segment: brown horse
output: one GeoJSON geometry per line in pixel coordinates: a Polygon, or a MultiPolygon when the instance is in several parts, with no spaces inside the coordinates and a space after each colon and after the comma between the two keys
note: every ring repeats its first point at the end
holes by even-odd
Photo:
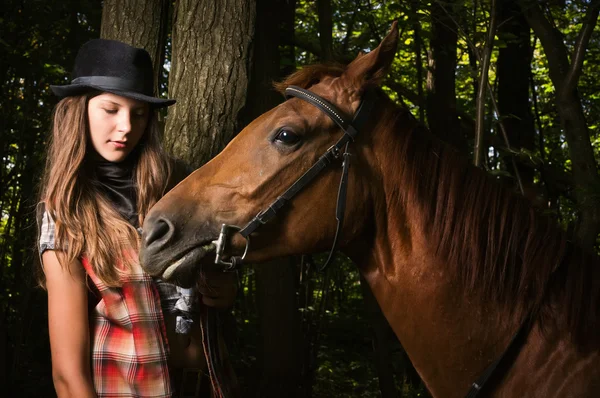
{"type": "MultiPolygon", "coordinates": [[[[378,48],[358,58],[345,68],[318,66],[304,68],[283,82],[280,88],[299,86],[324,103],[319,106],[303,97],[292,98],[251,122],[220,154],[173,189],[152,210],[145,221],[141,259],[146,271],[184,280],[204,256],[206,261],[210,242],[217,239],[222,224],[243,226],[274,201],[345,134],[324,106],[336,105],[331,112],[354,116],[363,98],[373,101],[366,122],[350,144],[347,202],[337,246],[356,263],[369,284],[381,308],[430,392],[436,397],[459,397],[474,393],[484,374],[491,374],[482,391],[493,397],[600,397],[600,266],[598,258],[581,250],[568,241],[561,230],[531,208],[527,201],[502,187],[482,171],[471,166],[456,151],[432,137],[407,111],[395,105],[377,86],[389,68],[396,50],[398,35],[396,24],[378,48]]],[[[225,237],[225,256],[238,256],[247,248],[244,260],[255,263],[287,255],[329,250],[336,234],[336,187],[342,175],[341,161],[330,157],[332,164],[281,206],[275,217],[250,234],[250,247],[238,233],[225,237]]]]}

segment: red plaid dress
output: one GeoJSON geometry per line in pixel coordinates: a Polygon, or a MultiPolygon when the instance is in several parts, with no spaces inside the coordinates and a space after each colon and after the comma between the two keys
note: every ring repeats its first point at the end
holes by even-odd
{"type": "Polygon", "coordinates": [[[144,273],[139,265],[134,266],[130,275],[125,278],[122,287],[114,288],[106,286],[95,274],[88,260],[83,258],[82,263],[101,296],[100,300],[90,315],[90,320],[92,355],[92,375],[98,397],[171,397],[171,389],[167,364],[168,348],[165,326],[161,309],[159,293],[151,277],[144,273]]]}

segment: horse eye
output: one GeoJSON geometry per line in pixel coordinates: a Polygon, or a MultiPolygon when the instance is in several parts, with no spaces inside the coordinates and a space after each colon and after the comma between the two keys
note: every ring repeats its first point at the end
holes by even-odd
{"type": "Polygon", "coordinates": [[[290,146],[295,144],[300,141],[300,137],[291,131],[289,130],[283,129],[278,132],[274,138],[274,140],[279,142],[282,144],[290,146]]]}

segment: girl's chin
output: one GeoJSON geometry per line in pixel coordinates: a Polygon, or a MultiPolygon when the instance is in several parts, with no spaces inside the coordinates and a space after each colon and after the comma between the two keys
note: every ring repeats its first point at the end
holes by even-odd
{"type": "Polygon", "coordinates": [[[99,154],[105,161],[116,163],[124,161],[127,157],[129,155],[129,151],[123,151],[107,150],[109,151],[105,151],[99,152],[99,154]]]}

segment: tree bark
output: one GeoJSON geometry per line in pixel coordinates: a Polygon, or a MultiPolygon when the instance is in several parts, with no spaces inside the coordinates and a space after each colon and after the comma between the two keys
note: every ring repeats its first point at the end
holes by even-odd
{"type": "Polygon", "coordinates": [[[380,392],[382,398],[394,398],[398,396],[392,364],[391,346],[390,341],[398,342],[396,336],[384,316],[368,284],[362,276],[360,278],[361,290],[363,294],[363,299],[367,316],[372,326],[373,336],[372,336],[375,365],[378,375],[380,392]]]}
{"type": "Polygon", "coordinates": [[[419,120],[421,123],[425,123],[425,108],[421,105],[424,101],[423,84],[423,68],[422,61],[421,38],[421,29],[420,22],[418,18],[418,9],[419,7],[418,0],[411,0],[411,13],[413,14],[412,18],[414,19],[413,28],[414,34],[413,38],[414,40],[415,64],[417,75],[416,77],[417,81],[417,86],[419,113],[419,120]]]}
{"type": "Polygon", "coordinates": [[[118,40],[139,48],[143,48],[149,52],[153,62],[154,71],[155,93],[158,93],[158,78],[162,72],[164,60],[165,43],[167,35],[169,9],[170,5],[170,0],[104,0],[100,36],[105,39],[118,40]]]}
{"type": "Polygon", "coordinates": [[[295,58],[296,60],[295,46],[287,43],[293,43],[295,38],[295,20],[296,0],[284,0],[281,4],[282,25],[280,31],[280,41],[279,46],[280,56],[282,63],[281,76],[285,77],[294,72],[296,69],[295,58]]]}
{"type": "Polygon", "coordinates": [[[172,38],[172,67],[169,79],[169,97],[177,99],[177,104],[171,108],[166,122],[165,141],[166,147],[175,155],[194,167],[199,167],[218,153],[234,135],[238,130],[240,111],[246,103],[246,94],[248,85],[250,50],[254,34],[255,16],[255,2],[250,0],[226,0],[218,2],[204,2],[196,0],[178,0],[175,5],[172,38]]]}
{"type": "Polygon", "coordinates": [[[590,139],[590,134],[577,88],[577,84],[583,63],[584,55],[592,32],[597,23],[600,10],[600,1],[593,1],[589,3],[579,36],[574,46],[574,52],[569,60],[566,46],[559,31],[546,19],[538,3],[528,0],[520,0],[520,5],[528,23],[540,40],[547,58],[550,72],[550,77],[556,90],[556,101],[557,109],[566,138],[571,159],[573,177],[575,188],[575,197],[578,203],[580,211],[576,233],[580,242],[584,247],[591,248],[595,244],[600,228],[600,207],[590,188],[600,186],[600,177],[598,173],[596,161],[590,139]]]}
{"type": "Polygon", "coordinates": [[[490,11],[490,20],[488,28],[488,36],[484,48],[480,57],[479,78],[479,86],[476,104],[476,126],[474,152],[474,164],[478,167],[482,165],[484,156],[484,146],[483,148],[485,125],[485,112],[487,100],[488,86],[488,75],[492,52],[494,45],[494,41],[497,25],[497,13],[496,0],[491,0],[490,11]]]}
{"type": "MultiPolygon", "coordinates": [[[[533,152],[535,145],[535,132],[529,94],[529,79],[531,71],[531,60],[530,29],[517,4],[510,2],[502,2],[500,9],[500,22],[498,32],[499,39],[503,41],[505,45],[499,49],[499,54],[497,64],[498,92],[498,106],[503,123],[506,130],[511,147],[518,151],[521,147],[533,152]]],[[[519,174],[524,185],[533,185],[534,169],[515,158],[519,174]]],[[[508,163],[507,168],[510,173],[514,174],[512,164],[508,163]]]]}
{"type": "Polygon", "coordinates": [[[332,11],[331,0],[317,0],[318,15],[319,35],[321,50],[321,62],[329,62],[334,59],[333,50],[333,30],[332,11]]]}
{"type": "Polygon", "coordinates": [[[257,396],[267,398],[300,396],[300,385],[301,365],[299,348],[301,347],[299,332],[300,328],[296,297],[296,273],[293,258],[289,257],[284,259],[278,259],[255,267],[256,273],[256,290],[260,329],[260,384],[257,396]]]}
{"type": "Polygon", "coordinates": [[[427,117],[429,127],[433,134],[466,152],[466,139],[461,135],[456,109],[455,76],[457,61],[457,28],[452,15],[452,10],[458,0],[448,0],[443,5],[438,1],[433,1],[431,5],[432,31],[432,37],[430,43],[431,48],[429,58],[429,65],[427,81],[427,117]]]}
{"type": "MultiPolygon", "coordinates": [[[[300,356],[301,339],[300,334],[300,322],[296,297],[296,265],[292,258],[284,258],[256,266],[256,300],[258,309],[260,334],[258,358],[259,358],[260,374],[257,396],[268,398],[285,396],[292,397],[300,393],[300,379],[302,363],[300,356]]],[[[258,0],[257,5],[255,38],[250,81],[248,95],[253,100],[248,102],[243,113],[243,122],[246,124],[283,101],[283,97],[273,89],[273,82],[279,80],[282,75],[280,49],[281,39],[286,28],[293,25],[294,13],[289,12],[289,2],[285,0],[258,0]]]]}

